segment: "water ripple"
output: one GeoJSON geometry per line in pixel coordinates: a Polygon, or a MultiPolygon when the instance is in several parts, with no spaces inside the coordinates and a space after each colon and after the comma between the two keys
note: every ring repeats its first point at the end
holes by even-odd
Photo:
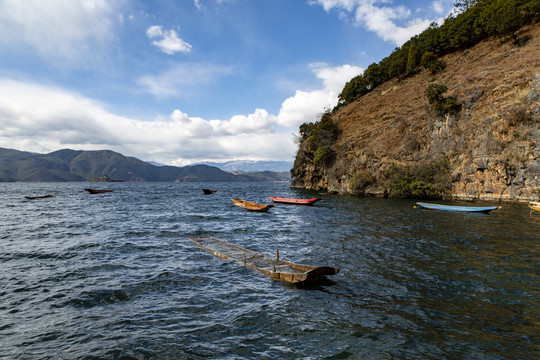
{"type": "Polygon", "coordinates": [[[414,209],[412,200],[369,199],[328,195],[313,207],[278,205],[265,214],[250,213],[233,206],[230,199],[239,197],[262,203],[270,203],[266,196],[313,197],[319,194],[289,189],[286,184],[190,184],[168,183],[159,184],[107,183],[115,191],[98,197],[85,193],[83,184],[2,184],[0,198],[4,206],[0,219],[0,358],[13,359],[254,359],[534,359],[538,358],[539,258],[538,236],[540,223],[524,206],[507,205],[492,214],[468,215],[414,209]],[[211,235],[272,256],[278,249],[282,258],[302,263],[340,266],[340,273],[318,284],[300,287],[276,282],[229,261],[219,259],[193,246],[188,238],[211,235]],[[24,195],[51,193],[56,197],[39,201],[25,201],[24,195]],[[202,196],[201,187],[218,188],[217,194],[202,196]]]}

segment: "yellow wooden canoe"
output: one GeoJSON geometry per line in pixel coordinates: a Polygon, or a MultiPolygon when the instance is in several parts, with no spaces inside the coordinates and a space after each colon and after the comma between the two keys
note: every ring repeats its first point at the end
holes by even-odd
{"type": "Polygon", "coordinates": [[[275,206],[276,205],[264,205],[250,202],[240,199],[231,199],[232,202],[237,206],[251,211],[266,212],[271,208],[275,206]]]}
{"type": "Polygon", "coordinates": [[[293,263],[279,259],[279,251],[276,255],[276,258],[272,258],[264,254],[243,248],[211,236],[201,236],[203,237],[189,238],[191,242],[208,252],[220,258],[233,260],[252,270],[260,272],[268,276],[274,280],[295,284],[312,283],[320,280],[326,275],[333,275],[339,273],[339,268],[326,266],[312,266],[293,263]]]}
{"type": "Polygon", "coordinates": [[[540,202],[530,202],[529,205],[530,208],[537,211],[540,211],[540,202]]]}

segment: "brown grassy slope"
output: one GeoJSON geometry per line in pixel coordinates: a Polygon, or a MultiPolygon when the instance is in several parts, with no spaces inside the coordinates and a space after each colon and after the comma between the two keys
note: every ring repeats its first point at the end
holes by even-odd
{"type": "Polygon", "coordinates": [[[521,45],[495,38],[483,42],[469,49],[448,55],[443,58],[447,65],[446,70],[434,75],[425,70],[412,77],[391,80],[355,102],[339,110],[333,117],[342,132],[335,146],[337,160],[327,169],[317,169],[307,162],[303,167],[303,178],[295,184],[304,187],[343,193],[350,192],[350,181],[355,173],[369,172],[377,180],[368,193],[384,194],[384,170],[392,164],[415,164],[431,160],[444,154],[450,161],[452,185],[450,197],[491,200],[524,200],[537,198],[540,187],[539,102],[533,99],[540,89],[533,90],[535,76],[540,73],[540,24],[522,29],[518,39],[528,40],[521,45]],[[431,82],[440,83],[449,87],[444,97],[453,96],[463,106],[456,116],[436,116],[424,93],[431,82]],[[535,111],[530,119],[523,119],[533,107],[535,111]]]}

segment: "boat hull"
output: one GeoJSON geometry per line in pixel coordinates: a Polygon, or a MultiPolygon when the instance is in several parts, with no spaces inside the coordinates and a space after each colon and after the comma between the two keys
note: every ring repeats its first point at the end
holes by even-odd
{"type": "Polygon", "coordinates": [[[540,202],[530,202],[529,204],[529,208],[531,208],[533,210],[540,211],[540,202]]]}
{"type": "Polygon", "coordinates": [[[260,272],[268,276],[273,280],[296,284],[311,283],[319,281],[326,275],[333,275],[339,273],[339,268],[324,266],[313,266],[293,263],[279,259],[279,252],[275,259],[263,254],[247,249],[238,246],[210,236],[204,236],[202,237],[190,238],[190,241],[204,250],[220,258],[233,260],[252,270],[260,272]]]}
{"type": "Polygon", "coordinates": [[[50,198],[54,197],[55,196],[48,194],[50,195],[40,196],[25,196],[26,199],[31,200],[41,199],[50,198]]]}
{"type": "Polygon", "coordinates": [[[459,212],[476,212],[487,213],[491,211],[500,208],[496,206],[488,207],[484,207],[462,206],[455,206],[435,204],[418,202],[415,204],[425,209],[436,210],[448,211],[459,212]]]}
{"type": "Polygon", "coordinates": [[[269,199],[276,203],[288,204],[301,205],[306,205],[310,206],[314,204],[318,201],[323,199],[322,197],[318,198],[306,199],[294,199],[290,198],[272,197],[268,197],[268,200],[269,199]]]}
{"type": "Polygon", "coordinates": [[[275,206],[276,205],[266,205],[258,204],[250,202],[240,199],[231,199],[232,202],[237,206],[245,209],[251,211],[262,212],[266,212],[271,208],[275,206]]]}
{"type": "Polygon", "coordinates": [[[95,189],[85,188],[85,190],[89,192],[91,194],[108,193],[114,191],[112,190],[99,190],[95,189]]]}

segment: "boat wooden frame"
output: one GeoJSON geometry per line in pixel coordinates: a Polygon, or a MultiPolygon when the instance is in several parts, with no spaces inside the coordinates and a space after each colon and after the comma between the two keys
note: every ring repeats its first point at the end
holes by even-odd
{"type": "Polygon", "coordinates": [[[243,248],[211,236],[202,236],[189,239],[190,241],[204,250],[220,258],[231,260],[241,264],[245,267],[262,273],[274,280],[295,284],[313,283],[321,280],[327,275],[334,275],[339,272],[339,268],[327,266],[314,266],[299,264],[279,259],[279,251],[276,251],[276,258],[272,258],[264,254],[243,248]]]}

